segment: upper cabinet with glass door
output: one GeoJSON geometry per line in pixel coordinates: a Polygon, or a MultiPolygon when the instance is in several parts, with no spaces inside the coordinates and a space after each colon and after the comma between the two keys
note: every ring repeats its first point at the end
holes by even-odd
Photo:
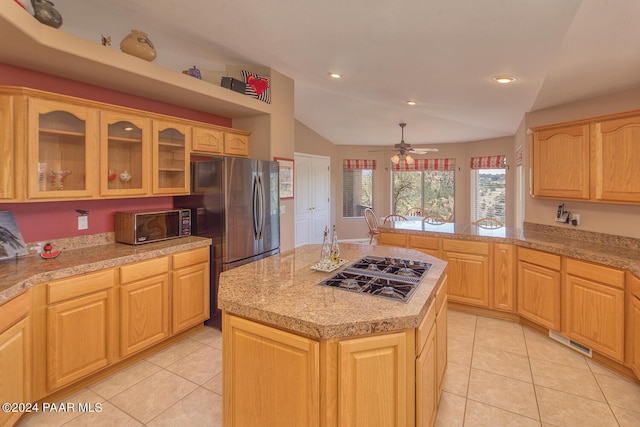
{"type": "Polygon", "coordinates": [[[151,162],[149,157],[151,153],[150,148],[150,119],[130,114],[104,111],[101,116],[100,195],[105,196],[115,196],[119,197],[134,196],[147,196],[150,191],[150,170],[151,162]]]}
{"type": "Polygon", "coordinates": [[[10,199],[14,197],[14,167],[15,161],[13,153],[13,130],[12,111],[11,107],[12,97],[7,96],[0,99],[0,200],[5,199],[10,199]]]}
{"type": "Polygon", "coordinates": [[[27,187],[28,199],[68,199],[93,197],[96,193],[96,181],[95,168],[91,167],[97,156],[98,132],[97,111],[84,106],[29,97],[27,126],[28,142],[27,187]]]}
{"type": "Polygon", "coordinates": [[[166,194],[170,195],[181,194],[188,194],[190,189],[189,182],[189,166],[188,143],[191,129],[189,125],[155,120],[153,123],[153,174],[152,185],[154,194],[166,194]]]}

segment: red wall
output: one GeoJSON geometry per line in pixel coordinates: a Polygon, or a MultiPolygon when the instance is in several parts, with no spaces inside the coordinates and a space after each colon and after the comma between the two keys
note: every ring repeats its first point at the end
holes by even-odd
{"type": "MultiPolygon", "coordinates": [[[[25,242],[45,241],[60,238],[95,234],[114,231],[114,215],[115,211],[133,210],[164,209],[172,207],[172,197],[152,197],[152,198],[54,202],[21,203],[17,204],[10,203],[0,204],[0,211],[7,210],[13,212],[25,242]],[[81,231],[77,230],[77,209],[89,210],[89,229],[81,231]]],[[[224,126],[231,127],[231,119],[115,91],[51,75],[6,64],[0,62],[0,85],[27,87],[118,105],[224,126]]]]}

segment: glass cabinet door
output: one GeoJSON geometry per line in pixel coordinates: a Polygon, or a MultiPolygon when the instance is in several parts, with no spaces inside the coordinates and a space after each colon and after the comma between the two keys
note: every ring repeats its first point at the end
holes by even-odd
{"type": "Polygon", "coordinates": [[[153,194],[189,194],[189,158],[187,148],[187,142],[190,132],[189,126],[176,123],[158,121],[154,121],[153,126],[153,194]]]}
{"type": "Polygon", "coordinates": [[[96,163],[97,129],[97,112],[88,107],[29,98],[28,139],[28,198],[61,198],[90,197],[94,195],[95,177],[90,161],[96,163]]]}
{"type": "Polygon", "coordinates": [[[13,127],[11,119],[11,108],[12,96],[5,96],[0,99],[0,199],[9,199],[14,197],[13,187],[14,177],[14,171],[13,167],[15,162],[13,154],[13,127]]]}
{"type": "Polygon", "coordinates": [[[105,196],[109,195],[120,196],[132,195],[143,196],[149,193],[150,160],[149,131],[149,120],[141,117],[111,112],[103,112],[102,117],[101,171],[100,169],[101,195],[105,196]]]}

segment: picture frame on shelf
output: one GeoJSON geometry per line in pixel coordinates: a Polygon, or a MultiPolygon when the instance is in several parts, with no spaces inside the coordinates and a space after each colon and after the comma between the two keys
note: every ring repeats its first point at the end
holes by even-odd
{"type": "Polygon", "coordinates": [[[279,163],[279,189],[280,199],[294,199],[294,160],[289,158],[274,157],[274,160],[279,163]]]}

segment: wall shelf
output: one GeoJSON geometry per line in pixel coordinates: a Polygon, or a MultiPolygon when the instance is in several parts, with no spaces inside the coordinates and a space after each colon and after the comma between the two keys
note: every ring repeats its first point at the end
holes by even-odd
{"type": "Polygon", "coordinates": [[[225,117],[234,118],[249,117],[271,113],[273,106],[253,98],[132,56],[111,47],[106,47],[40,23],[18,5],[12,2],[0,9],[0,37],[7,42],[0,44],[0,59],[5,63],[143,97],[225,117]]]}

